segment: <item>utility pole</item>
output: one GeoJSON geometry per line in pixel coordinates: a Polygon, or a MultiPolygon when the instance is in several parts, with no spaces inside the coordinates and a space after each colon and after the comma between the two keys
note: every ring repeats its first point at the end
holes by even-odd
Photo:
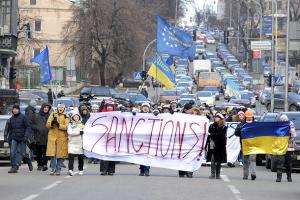
{"type": "Polygon", "coordinates": [[[271,98],[270,96],[271,100],[271,108],[270,112],[274,112],[274,79],[273,81],[274,77],[275,70],[274,61],[274,1],[272,0],[272,60],[271,77],[271,98]]]}
{"type": "Polygon", "coordinates": [[[290,15],[290,8],[289,10],[290,4],[290,0],[287,0],[287,23],[286,40],[286,58],[285,75],[285,86],[284,103],[284,111],[287,112],[288,110],[288,75],[289,59],[289,31],[290,15]]]}

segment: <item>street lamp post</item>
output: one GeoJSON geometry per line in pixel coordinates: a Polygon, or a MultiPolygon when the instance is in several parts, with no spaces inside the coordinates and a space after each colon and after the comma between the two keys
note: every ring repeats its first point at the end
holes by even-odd
{"type": "Polygon", "coordinates": [[[149,42],[144,51],[143,56],[143,71],[147,70],[146,69],[146,64],[145,59],[146,53],[149,47],[155,42],[156,42],[157,39],[152,40],[151,42],[149,42]]]}
{"type": "Polygon", "coordinates": [[[289,11],[290,4],[290,0],[287,0],[287,23],[286,40],[286,58],[285,75],[285,88],[284,105],[284,111],[287,112],[288,110],[288,75],[289,59],[289,29],[290,13],[290,9],[289,11]]]}

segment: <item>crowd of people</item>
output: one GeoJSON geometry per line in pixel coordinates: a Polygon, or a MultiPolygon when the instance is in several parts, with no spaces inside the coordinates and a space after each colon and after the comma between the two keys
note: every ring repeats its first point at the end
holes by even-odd
{"type": "MultiPolygon", "coordinates": [[[[31,150],[36,155],[37,167],[38,171],[48,171],[48,162],[50,159],[50,175],[60,175],[62,168],[66,167],[63,160],[68,159],[68,175],[74,176],[74,161],[77,156],[78,160],[78,167],[79,175],[83,175],[84,159],[83,141],[84,129],[86,123],[90,117],[90,113],[119,111],[130,112],[134,115],[138,112],[145,113],[152,113],[157,116],[160,113],[170,113],[172,114],[176,112],[207,117],[211,122],[208,130],[209,134],[206,145],[206,160],[211,163],[211,172],[210,179],[220,179],[221,163],[227,163],[226,146],[227,137],[226,135],[227,129],[226,122],[240,122],[237,127],[234,134],[240,138],[242,128],[245,123],[252,123],[254,120],[254,112],[250,109],[244,108],[212,109],[207,107],[197,106],[190,102],[181,107],[175,100],[166,105],[154,105],[152,106],[148,103],[144,103],[140,106],[136,106],[131,104],[126,107],[122,105],[118,105],[113,99],[109,99],[99,104],[89,105],[83,104],[68,114],[65,105],[61,103],[53,111],[51,105],[46,103],[42,105],[38,114],[35,109],[36,103],[33,99],[27,108],[24,116],[20,111],[19,105],[14,105],[12,111],[12,117],[8,120],[5,132],[5,137],[9,143],[11,150],[11,169],[7,172],[12,173],[17,173],[22,162],[27,163],[30,171],[33,170],[31,150]]],[[[286,155],[275,157],[278,163],[277,176],[276,182],[281,182],[283,168],[285,167],[288,181],[292,182],[291,173],[291,152],[294,151],[292,145],[292,141],[296,134],[295,127],[291,121],[290,136],[290,145],[286,155]]],[[[251,180],[256,180],[256,160],[255,155],[241,155],[239,159],[243,166],[243,180],[248,179],[250,172],[251,180]]],[[[114,161],[109,161],[101,160],[100,163],[100,174],[104,176],[109,175],[114,175],[116,166],[114,161]]],[[[150,176],[150,166],[146,166],[140,165],[140,171],[139,176],[150,176]]],[[[179,171],[179,177],[193,177],[193,172],[185,171],[179,171]]],[[[287,115],[283,115],[280,119],[282,121],[288,121],[287,115]]],[[[89,162],[99,163],[96,158],[90,158],[89,162]]]]}

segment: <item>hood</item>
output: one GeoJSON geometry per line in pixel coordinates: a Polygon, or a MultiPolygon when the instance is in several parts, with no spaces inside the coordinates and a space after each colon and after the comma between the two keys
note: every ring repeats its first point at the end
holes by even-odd
{"type": "Polygon", "coordinates": [[[51,112],[50,111],[52,107],[51,105],[47,103],[43,103],[40,109],[39,113],[44,113],[43,110],[45,106],[48,106],[49,108],[49,110],[47,114],[51,112]]]}
{"type": "Polygon", "coordinates": [[[31,111],[35,112],[36,109],[34,107],[30,106],[28,106],[27,108],[26,106],[25,112],[31,111]]]}

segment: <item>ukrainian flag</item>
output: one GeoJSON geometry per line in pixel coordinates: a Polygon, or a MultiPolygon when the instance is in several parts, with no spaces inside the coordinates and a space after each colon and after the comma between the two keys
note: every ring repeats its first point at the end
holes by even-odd
{"type": "Polygon", "coordinates": [[[156,54],[152,61],[152,64],[148,72],[148,74],[163,84],[167,89],[171,89],[175,88],[175,83],[176,85],[175,78],[175,77],[169,65],[164,61],[160,55],[156,54]]]}
{"type": "Polygon", "coordinates": [[[287,152],[290,134],[290,122],[254,122],[252,123],[246,123],[242,128],[241,135],[242,147],[243,155],[260,154],[283,155],[287,152]]]}
{"type": "Polygon", "coordinates": [[[167,62],[165,63],[169,65],[172,72],[173,72],[174,76],[176,75],[175,68],[174,60],[173,56],[171,56],[165,61],[167,62]]]}

